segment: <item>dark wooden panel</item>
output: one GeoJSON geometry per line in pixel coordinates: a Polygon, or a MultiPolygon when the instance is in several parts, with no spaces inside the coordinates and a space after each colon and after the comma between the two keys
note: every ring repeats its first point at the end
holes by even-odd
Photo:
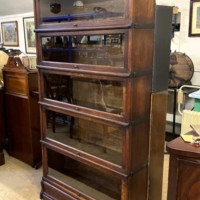
{"type": "Polygon", "coordinates": [[[200,199],[200,177],[200,164],[197,160],[196,162],[194,161],[180,160],[179,172],[178,183],[178,188],[177,195],[178,193],[178,198],[182,200],[195,199],[200,199]]]}
{"type": "Polygon", "coordinates": [[[38,99],[39,99],[37,89],[38,91],[37,72],[30,73],[21,67],[19,71],[14,67],[7,66],[3,71],[5,90],[5,98],[6,120],[6,126],[8,141],[8,152],[14,157],[36,168],[41,160],[40,130],[39,110],[38,99]]]}
{"type": "Polygon", "coordinates": [[[0,165],[3,165],[5,162],[3,150],[3,146],[4,142],[5,132],[3,131],[5,131],[4,127],[5,129],[4,124],[5,121],[4,116],[4,105],[3,96],[4,92],[3,88],[0,88],[0,165]]]}
{"type": "Polygon", "coordinates": [[[151,97],[151,117],[150,130],[151,134],[150,138],[150,161],[149,166],[150,164],[149,173],[150,180],[149,195],[149,200],[160,200],[162,196],[162,188],[163,166],[164,155],[165,133],[166,114],[167,106],[167,102],[168,92],[166,91],[160,91],[162,92],[153,93],[151,97]]]}
{"type": "Polygon", "coordinates": [[[168,88],[169,72],[170,49],[172,30],[172,7],[170,6],[163,6],[157,5],[156,7],[155,26],[154,47],[154,52],[153,73],[153,79],[152,90],[153,92],[157,92],[165,90],[168,88]]]}
{"type": "Polygon", "coordinates": [[[31,135],[29,127],[30,127],[29,112],[29,103],[27,99],[14,96],[10,95],[6,95],[7,114],[8,126],[9,145],[10,147],[9,151],[12,156],[22,160],[27,163],[31,163],[32,158],[32,153],[30,148],[32,144],[31,143],[31,135]]]}
{"type": "Polygon", "coordinates": [[[4,77],[6,84],[6,92],[12,93],[16,94],[25,95],[27,96],[28,91],[26,90],[28,90],[27,86],[26,79],[25,77],[21,75],[14,74],[10,73],[12,74],[6,74],[4,77]]]}
{"type": "Polygon", "coordinates": [[[138,170],[137,173],[133,174],[133,176],[129,178],[128,191],[128,198],[126,199],[133,200],[147,200],[148,196],[148,168],[147,166],[142,169],[138,170]]]}

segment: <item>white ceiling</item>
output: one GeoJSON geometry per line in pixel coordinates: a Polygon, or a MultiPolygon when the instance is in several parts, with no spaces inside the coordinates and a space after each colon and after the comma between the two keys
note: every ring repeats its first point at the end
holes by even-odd
{"type": "Polygon", "coordinates": [[[13,0],[15,1],[11,0],[0,0],[0,16],[11,15],[20,14],[22,13],[33,12],[33,0],[13,0]]]}

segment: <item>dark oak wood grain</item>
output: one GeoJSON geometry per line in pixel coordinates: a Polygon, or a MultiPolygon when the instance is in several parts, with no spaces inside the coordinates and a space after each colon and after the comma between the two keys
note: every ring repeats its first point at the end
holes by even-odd
{"type": "Polygon", "coordinates": [[[160,91],[162,92],[157,92],[152,94],[151,102],[151,130],[150,151],[150,159],[149,166],[150,164],[149,173],[150,178],[149,195],[149,199],[156,200],[158,200],[162,198],[162,184],[164,157],[163,157],[165,138],[165,130],[166,118],[167,102],[168,92],[166,91],[160,91]]]}

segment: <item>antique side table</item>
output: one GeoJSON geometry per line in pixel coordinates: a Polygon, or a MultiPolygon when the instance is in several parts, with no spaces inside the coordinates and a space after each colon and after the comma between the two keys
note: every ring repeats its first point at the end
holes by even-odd
{"type": "Polygon", "coordinates": [[[169,152],[170,156],[169,170],[168,189],[168,200],[173,200],[177,199],[184,200],[195,200],[200,199],[200,145],[189,143],[184,142],[182,138],[178,137],[167,144],[167,151],[169,152]]]}

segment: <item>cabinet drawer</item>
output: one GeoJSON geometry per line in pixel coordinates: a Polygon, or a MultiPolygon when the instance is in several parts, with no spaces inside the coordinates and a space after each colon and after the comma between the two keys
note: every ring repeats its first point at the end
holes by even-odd
{"type": "Polygon", "coordinates": [[[5,82],[6,87],[5,88],[6,92],[16,94],[23,95],[27,96],[28,95],[27,84],[27,80],[25,76],[18,76],[10,74],[6,74],[5,76],[5,80],[6,84],[5,82]]]}

